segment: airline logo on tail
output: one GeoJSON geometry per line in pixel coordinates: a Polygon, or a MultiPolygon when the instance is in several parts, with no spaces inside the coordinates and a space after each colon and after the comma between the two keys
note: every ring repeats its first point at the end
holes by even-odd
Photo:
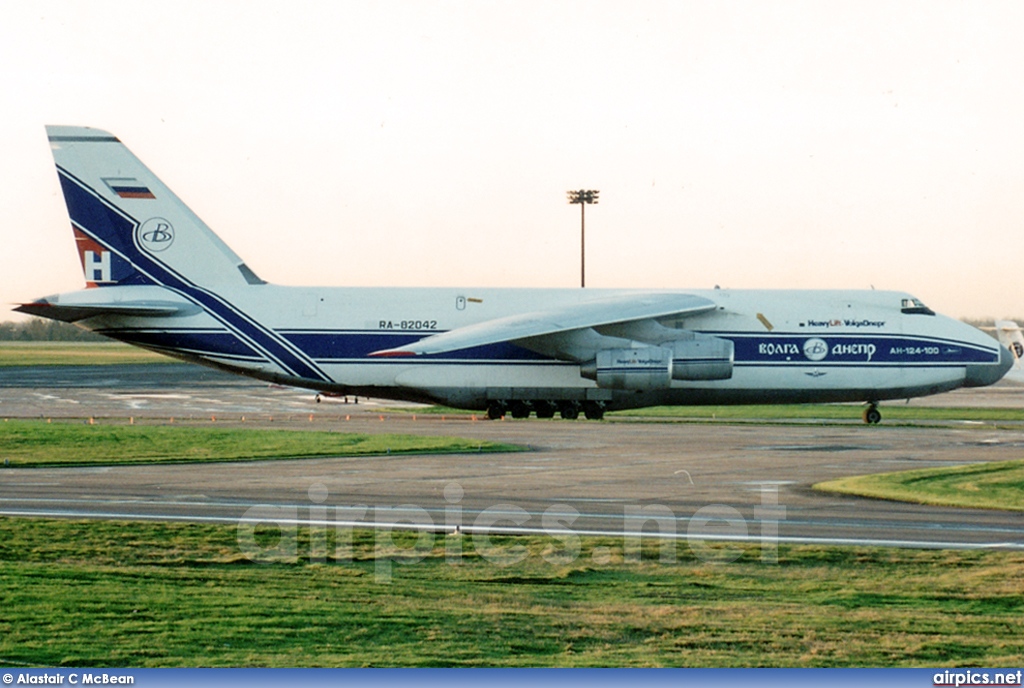
{"type": "Polygon", "coordinates": [[[1012,321],[1001,320],[995,322],[995,328],[998,340],[1013,353],[1016,365],[1019,365],[1022,358],[1024,358],[1024,339],[1021,328],[1016,322],[1012,321]]]}
{"type": "Polygon", "coordinates": [[[136,237],[139,244],[150,252],[159,252],[167,249],[173,244],[175,236],[173,227],[169,221],[163,218],[151,218],[139,226],[136,231],[136,237]]]}
{"type": "Polygon", "coordinates": [[[1009,350],[1013,357],[1013,365],[1005,376],[1006,380],[1019,384],[1024,382],[1024,333],[1016,321],[1000,320],[995,322],[995,330],[999,342],[1009,350]]]}

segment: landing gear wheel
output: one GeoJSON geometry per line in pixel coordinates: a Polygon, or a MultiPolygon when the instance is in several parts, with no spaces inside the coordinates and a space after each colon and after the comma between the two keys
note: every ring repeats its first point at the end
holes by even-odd
{"type": "Polygon", "coordinates": [[[491,402],[488,406],[487,415],[490,420],[499,420],[504,416],[505,410],[503,405],[499,402],[491,402]]]}
{"type": "Polygon", "coordinates": [[[528,402],[522,401],[513,401],[510,406],[510,412],[513,418],[518,419],[524,419],[529,418],[531,412],[531,408],[528,402]]]}
{"type": "Polygon", "coordinates": [[[579,405],[575,402],[571,402],[562,405],[560,409],[560,415],[562,419],[569,420],[576,420],[579,416],[579,405]]]}
{"type": "Polygon", "coordinates": [[[881,414],[876,404],[870,404],[864,411],[862,415],[864,422],[868,424],[878,424],[881,420],[881,414]]]}
{"type": "Polygon", "coordinates": [[[318,393],[315,397],[315,402],[319,404],[320,402],[321,404],[321,395],[319,394],[318,393]]]}
{"type": "Polygon", "coordinates": [[[601,402],[589,401],[584,404],[584,411],[585,417],[589,420],[601,420],[604,416],[604,406],[601,402]]]}
{"type": "Polygon", "coordinates": [[[553,418],[557,410],[557,406],[553,402],[547,401],[534,401],[533,405],[537,418],[542,419],[548,419],[553,418]]]}

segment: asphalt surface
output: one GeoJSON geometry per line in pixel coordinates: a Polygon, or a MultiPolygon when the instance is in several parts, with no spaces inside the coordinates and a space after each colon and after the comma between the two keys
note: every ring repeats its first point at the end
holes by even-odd
{"type": "MultiPolygon", "coordinates": [[[[1024,429],[1002,429],[979,423],[953,423],[925,427],[849,424],[762,424],[477,420],[469,413],[453,417],[417,414],[414,407],[380,400],[326,399],[317,404],[312,392],[271,386],[185,364],[0,369],[0,417],[70,419],[115,422],[206,424],[380,433],[443,434],[528,445],[526,453],[338,458],[242,463],[43,469],[0,469],[0,514],[226,522],[269,521],[330,526],[369,525],[449,531],[458,525],[463,531],[634,534],[664,538],[761,542],[767,557],[776,542],[959,548],[983,547],[1024,549],[1024,513],[940,508],[825,494],[810,489],[816,482],[851,475],[1024,457],[1024,429]]],[[[917,404],[1014,406],[1024,401],[1024,388],[996,387],[978,391],[962,391],[917,404]]]]}

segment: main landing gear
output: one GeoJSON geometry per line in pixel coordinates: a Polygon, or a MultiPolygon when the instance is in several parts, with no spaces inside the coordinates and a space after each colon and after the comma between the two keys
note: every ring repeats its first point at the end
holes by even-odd
{"type": "Polygon", "coordinates": [[[877,404],[878,403],[872,402],[864,409],[862,416],[864,422],[868,424],[878,424],[881,420],[882,417],[877,404]]]}
{"type": "Polygon", "coordinates": [[[517,419],[524,419],[529,417],[531,413],[535,413],[538,419],[552,419],[557,412],[563,420],[574,420],[579,418],[581,411],[588,420],[600,420],[604,418],[605,406],[604,402],[596,401],[588,401],[581,403],[573,400],[567,401],[535,400],[515,400],[507,402],[497,401],[490,401],[487,410],[487,417],[492,420],[498,420],[508,414],[517,419]]]}

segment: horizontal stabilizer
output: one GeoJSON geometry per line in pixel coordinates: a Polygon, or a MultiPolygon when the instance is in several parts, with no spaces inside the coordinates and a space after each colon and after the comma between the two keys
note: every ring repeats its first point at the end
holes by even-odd
{"type": "MultiPolygon", "coordinates": [[[[71,323],[93,317],[104,315],[147,317],[174,316],[186,314],[187,305],[171,304],[142,303],[92,304],[81,304],[63,305],[42,299],[34,302],[20,305],[13,310],[28,314],[71,323]]],[[[199,310],[193,306],[192,311],[199,310]]]]}
{"type": "Polygon", "coordinates": [[[122,286],[103,289],[90,289],[49,296],[30,303],[22,304],[14,309],[19,312],[65,322],[76,322],[90,318],[107,315],[134,317],[168,317],[190,315],[201,311],[198,306],[165,289],[154,286],[122,286]]]}

